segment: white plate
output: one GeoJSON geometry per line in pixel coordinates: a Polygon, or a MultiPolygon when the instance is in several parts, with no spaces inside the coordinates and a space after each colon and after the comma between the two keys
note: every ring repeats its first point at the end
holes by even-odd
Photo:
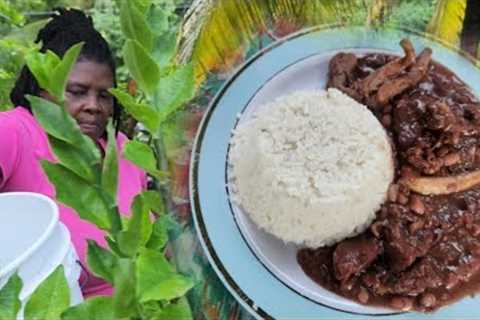
{"type": "Polygon", "coordinates": [[[480,92],[480,74],[472,64],[456,52],[451,51],[428,39],[401,31],[369,31],[362,28],[338,28],[326,29],[316,28],[299,33],[274,44],[247,61],[231,78],[218,93],[204,117],[195,143],[191,169],[191,200],[196,228],[203,246],[215,270],[226,286],[244,307],[259,318],[304,319],[322,319],[341,318],[369,319],[373,316],[399,319],[466,318],[480,318],[480,300],[468,298],[436,312],[434,316],[417,313],[393,314],[392,310],[360,305],[324,289],[316,284],[303,273],[296,261],[296,247],[285,246],[282,242],[258,229],[239,208],[230,201],[228,183],[228,152],[231,133],[239,121],[245,121],[257,107],[282,95],[300,89],[325,88],[329,59],[339,51],[351,51],[361,54],[368,52],[393,52],[401,55],[402,51],[398,41],[405,37],[409,37],[418,53],[426,46],[433,48],[433,58],[452,70],[476,92],[480,92]]]}

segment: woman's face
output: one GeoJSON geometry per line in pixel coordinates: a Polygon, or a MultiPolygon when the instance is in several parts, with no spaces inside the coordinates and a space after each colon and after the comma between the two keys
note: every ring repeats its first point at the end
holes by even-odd
{"type": "Polygon", "coordinates": [[[114,101],[108,90],[113,87],[114,83],[112,71],[108,65],[103,63],[98,63],[94,61],[85,59],[86,60],[79,60],[74,66],[71,72],[67,83],[65,95],[67,110],[77,122],[82,132],[90,137],[95,141],[104,135],[107,123],[109,118],[113,113],[113,107],[114,101]]]}

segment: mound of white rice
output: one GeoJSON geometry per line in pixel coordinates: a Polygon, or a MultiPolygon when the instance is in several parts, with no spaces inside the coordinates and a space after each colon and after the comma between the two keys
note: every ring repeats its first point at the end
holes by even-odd
{"type": "Polygon", "coordinates": [[[232,138],[229,157],[232,198],[251,218],[261,228],[287,242],[313,247],[328,245],[361,232],[373,221],[376,211],[385,200],[388,187],[393,178],[392,151],[386,132],[371,112],[364,106],[337,90],[331,88],[327,91],[300,91],[279,98],[273,102],[260,107],[256,113],[237,127],[232,138]]]}

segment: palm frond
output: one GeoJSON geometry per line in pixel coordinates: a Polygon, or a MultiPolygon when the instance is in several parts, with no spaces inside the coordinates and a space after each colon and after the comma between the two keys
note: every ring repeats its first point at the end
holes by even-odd
{"type": "Polygon", "coordinates": [[[196,41],[202,29],[206,19],[208,18],[211,12],[211,9],[214,4],[214,0],[194,0],[193,2],[185,14],[177,42],[177,47],[179,48],[177,58],[179,62],[184,63],[190,59],[196,41]]]}
{"type": "Polygon", "coordinates": [[[459,44],[465,13],[466,5],[466,0],[438,0],[433,16],[427,27],[427,31],[437,38],[451,45],[456,46],[459,44]]]}
{"type": "Polygon", "coordinates": [[[246,53],[252,45],[257,45],[250,52],[260,49],[258,41],[271,42],[303,28],[320,25],[332,24],[351,25],[375,25],[382,21],[384,17],[399,1],[372,0],[236,0],[194,0],[190,8],[185,15],[180,35],[177,42],[178,52],[177,59],[182,62],[190,61],[194,63],[197,83],[201,82],[209,72],[220,74],[232,70],[235,65],[243,61],[246,53]],[[258,42],[253,44],[252,39],[258,42]]]}

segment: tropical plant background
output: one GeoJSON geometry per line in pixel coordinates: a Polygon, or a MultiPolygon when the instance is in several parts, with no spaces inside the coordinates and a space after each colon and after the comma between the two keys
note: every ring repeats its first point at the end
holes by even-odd
{"type": "MultiPolygon", "coordinates": [[[[361,25],[371,28],[402,28],[428,34],[446,45],[460,49],[478,65],[476,58],[480,58],[480,1],[475,0],[241,0],[150,0],[160,5],[174,6],[179,17],[169,17],[172,27],[182,27],[177,39],[165,39],[165,50],[176,50],[177,60],[184,62],[191,61],[195,68],[196,81],[200,94],[182,111],[178,112],[169,127],[166,143],[170,170],[172,174],[172,201],[182,228],[170,233],[171,249],[179,270],[195,278],[197,285],[189,292],[189,301],[196,319],[238,319],[249,317],[227,292],[216,276],[203,253],[195,233],[188,203],[188,177],[190,150],[201,116],[218,89],[238,65],[263,48],[278,39],[301,29],[321,24],[338,25],[361,25]]],[[[98,29],[106,36],[117,56],[121,86],[134,89],[124,66],[120,48],[125,44],[119,29],[118,6],[110,0],[0,0],[0,110],[10,108],[8,94],[23,63],[23,55],[33,48],[33,38],[53,7],[62,5],[84,9],[91,14],[98,29]]],[[[123,122],[123,128],[130,136],[141,134],[141,126],[135,126],[135,122],[127,116],[123,122]]],[[[150,17],[161,21],[162,17],[150,17]]]]}

